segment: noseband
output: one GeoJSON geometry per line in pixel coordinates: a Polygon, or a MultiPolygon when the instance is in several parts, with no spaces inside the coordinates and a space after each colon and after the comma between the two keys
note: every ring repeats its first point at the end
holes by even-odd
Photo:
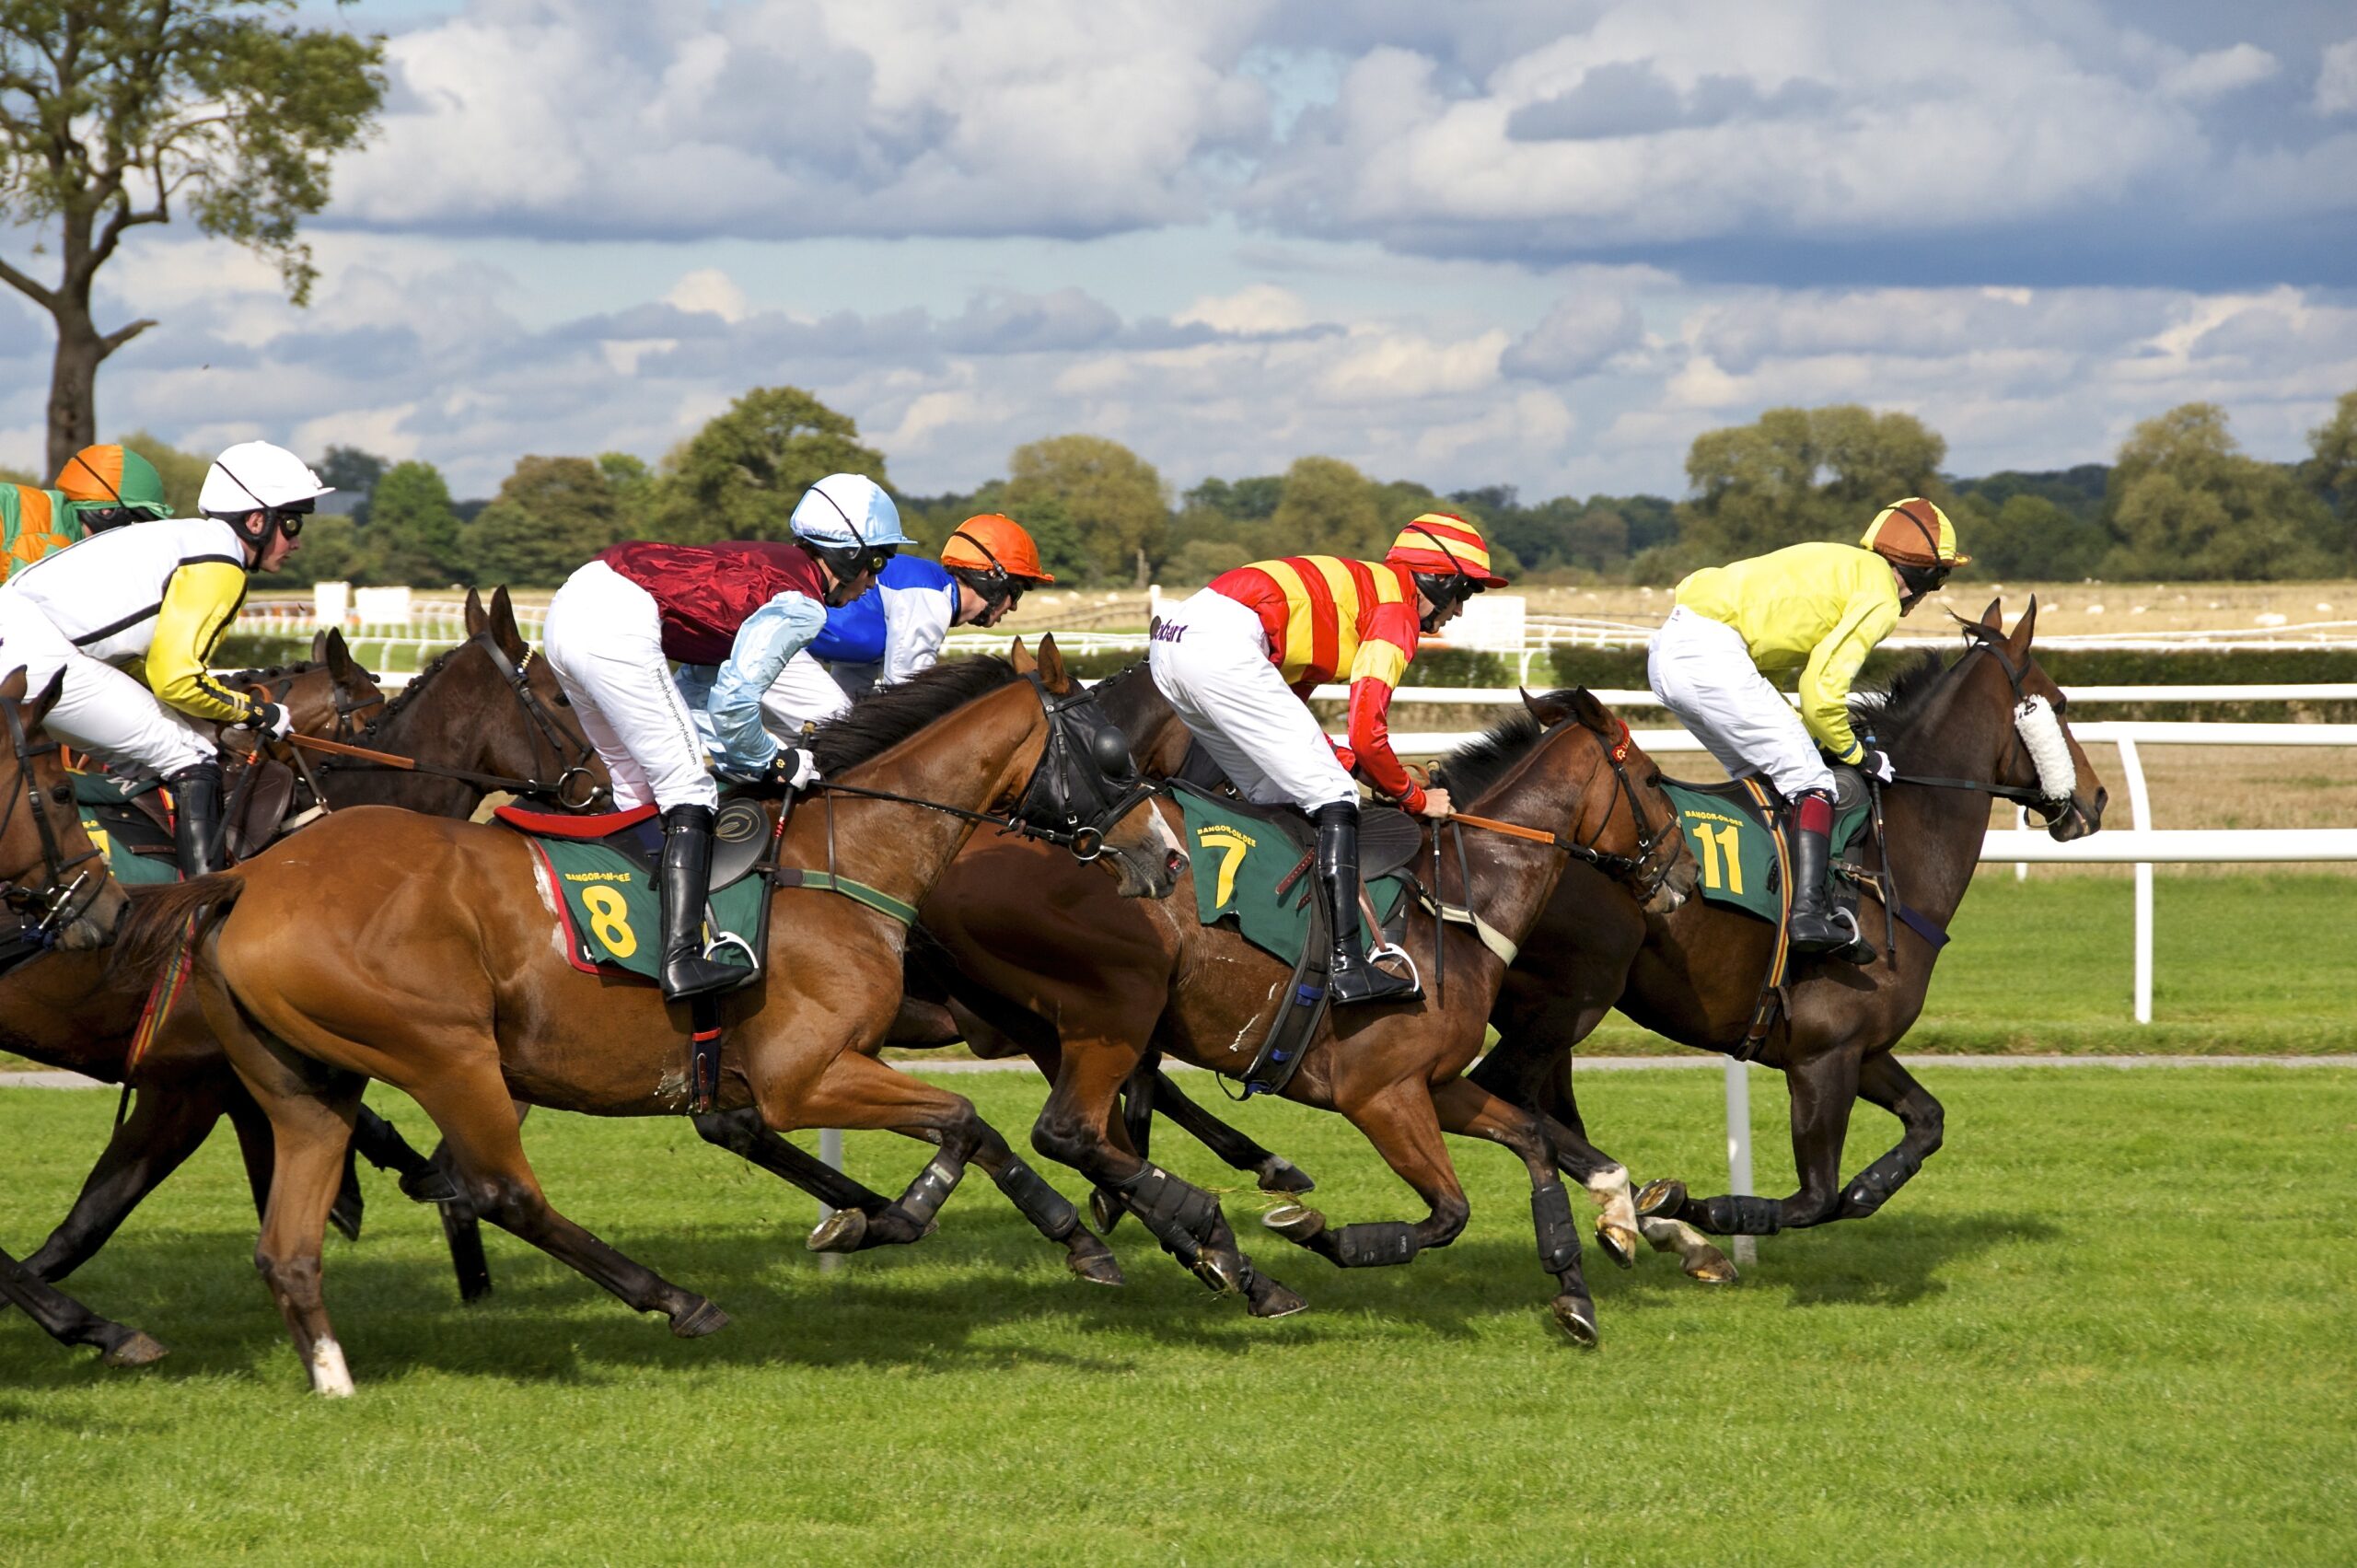
{"type": "MultiPolygon", "coordinates": [[[[2010,784],[1995,782],[1901,773],[1897,773],[1893,782],[1981,793],[2033,807],[2051,821],[2070,807],[2071,796],[2049,796],[2039,787],[2010,784]]],[[[1978,622],[1959,620],[1959,623],[1973,646],[1966,652],[1985,651],[1995,660],[2010,683],[2014,702],[2015,723],[2012,731],[2015,747],[2025,746],[2019,726],[2020,714],[2036,700],[2026,693],[2026,666],[2017,666],[2010,656],[2009,646],[2002,633],[1978,622]]]]}

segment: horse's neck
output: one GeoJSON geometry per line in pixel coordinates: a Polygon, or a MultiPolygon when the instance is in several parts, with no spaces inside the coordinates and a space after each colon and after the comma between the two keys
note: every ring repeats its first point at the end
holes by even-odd
{"type": "MultiPolygon", "coordinates": [[[[436,766],[484,771],[477,766],[482,744],[478,726],[446,724],[437,731],[431,720],[447,710],[449,666],[444,665],[428,677],[431,686],[406,692],[387,710],[377,726],[355,738],[355,744],[436,766]]],[[[365,804],[394,806],[431,815],[456,818],[470,817],[484,799],[484,792],[462,781],[357,761],[331,768],[320,779],[331,807],[338,808],[365,804]]]]}
{"type": "MultiPolygon", "coordinates": [[[[993,703],[988,696],[905,738],[877,756],[843,771],[840,783],[980,813],[1000,791],[1010,761],[1029,736],[1029,726],[1000,726],[994,734],[975,709],[993,703]]],[[[967,818],[905,804],[845,796],[831,797],[838,824],[834,852],[846,874],[860,876],[859,864],[874,854],[874,844],[889,845],[890,874],[909,886],[885,889],[919,903],[978,825],[967,818]],[[849,857],[842,853],[843,823],[857,822],[860,830],[849,857]]],[[[796,825],[807,835],[827,817],[826,797],[797,811],[796,825]]]]}
{"type": "MultiPolygon", "coordinates": [[[[1480,829],[1459,829],[1479,896],[1466,899],[1488,923],[1518,944],[1537,923],[1558,882],[1566,857],[1550,847],[1480,829]]],[[[1561,749],[1576,743],[1575,735],[1541,737],[1538,750],[1504,782],[1463,807],[1470,814],[1532,827],[1567,825],[1572,836],[1584,842],[1594,830],[1576,816],[1590,787],[1601,787],[1593,769],[1577,778],[1567,777],[1569,756],[1561,749]]],[[[1456,857],[1455,845],[1444,844],[1442,855],[1444,876],[1456,857]]]]}
{"type": "MultiPolygon", "coordinates": [[[[1989,821],[1989,796],[1967,790],[1919,785],[1898,789],[1888,796],[1887,836],[1891,850],[1891,870],[1903,900],[1944,926],[1960,904],[1977,865],[1989,821]]],[[[1970,711],[1970,693],[1961,680],[1900,739],[1894,760],[1900,772],[1956,779],[1993,780],[2006,743],[2007,726],[1984,725],[1970,711]]]]}

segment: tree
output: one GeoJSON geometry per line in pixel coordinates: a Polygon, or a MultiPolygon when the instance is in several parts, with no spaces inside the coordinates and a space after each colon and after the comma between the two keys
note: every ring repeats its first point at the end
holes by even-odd
{"type": "Polygon", "coordinates": [[[185,451],[141,429],[119,437],[119,444],[148,459],[157,470],[175,517],[198,517],[198,505],[203,479],[211,465],[211,457],[185,451]]]}
{"type": "Polygon", "coordinates": [[[1383,499],[1379,487],[1353,466],[1335,459],[1313,456],[1296,459],[1286,471],[1282,497],[1271,520],[1275,550],[1282,554],[1328,554],[1359,558],[1380,553],[1388,541],[1383,499]]]}
{"type": "Polygon", "coordinates": [[[628,532],[620,498],[598,463],[584,458],[528,456],[519,461],[494,498],[465,530],[462,554],[475,582],[486,585],[555,586],[604,547],[619,541],[628,532]]]}
{"type": "Polygon", "coordinates": [[[1165,487],[1155,469],[1118,442],[1088,435],[1068,435],[1029,443],[1013,452],[1005,494],[1010,515],[1022,521],[1051,500],[1076,530],[1090,578],[1098,582],[1133,579],[1138,587],[1146,587],[1150,561],[1159,557],[1169,519],[1165,487]]]}
{"type": "Polygon", "coordinates": [[[2107,513],[2116,545],[2105,560],[2102,575],[2112,577],[2262,579],[2322,575],[2333,568],[2338,528],[2323,501],[2290,470],[2247,457],[2231,434],[2225,411],[2212,403],[2188,403],[2136,426],[2112,469],[2107,513]]]}
{"type": "Polygon", "coordinates": [[[466,579],[468,567],[459,526],[445,480],[431,463],[407,460],[389,468],[375,486],[365,532],[380,554],[382,580],[401,584],[441,586],[466,579]]]}
{"type": "Polygon", "coordinates": [[[2079,579],[2097,573],[2111,544],[2110,535],[2093,518],[2080,517],[2046,496],[2022,489],[2005,497],[2001,505],[1992,505],[1985,492],[1962,494],[1953,518],[1963,531],[1964,548],[1974,559],[1974,569],[1987,578],[2079,579]]]}
{"type": "Polygon", "coordinates": [[[832,472],[859,473],[886,485],[885,461],[880,452],[859,443],[856,424],[798,388],[780,387],[750,389],[668,457],[653,531],[676,542],[705,542],[725,539],[786,540],[791,513],[809,486],[832,472]]]}
{"type": "Polygon", "coordinates": [[[1686,541],[1716,559],[1740,559],[1810,540],[1856,539],[1884,505],[1911,495],[1923,495],[1945,505],[1949,496],[1937,470],[1945,455],[1945,441],[1910,414],[1876,413],[1855,404],[1813,409],[1772,408],[1754,424],[1707,432],[1693,442],[1686,468],[1695,495],[1686,508],[1686,541]]]}
{"type": "Polygon", "coordinates": [[[48,283],[0,259],[0,277],[51,314],[57,333],[48,413],[49,472],[96,438],[95,379],[99,364],[156,322],[145,318],[103,331],[93,316],[92,284],[132,227],[170,222],[176,201],[192,213],[200,232],[243,245],[275,261],[291,298],[307,305],[316,273],[298,225],[328,203],[331,157],[359,142],[383,98],[382,39],[279,23],[299,0],[0,0],[0,218],[54,237],[58,270],[48,283]]]}
{"type": "Polygon", "coordinates": [[[366,525],[369,519],[372,494],[389,466],[389,459],[355,447],[342,446],[331,446],[316,469],[323,483],[332,488],[344,502],[340,508],[352,517],[356,524],[366,525]]]}
{"type": "Polygon", "coordinates": [[[2303,467],[2303,479],[2331,510],[2337,523],[2339,570],[2357,569],[2357,389],[2341,395],[2332,417],[2310,434],[2311,458],[2303,467]]]}

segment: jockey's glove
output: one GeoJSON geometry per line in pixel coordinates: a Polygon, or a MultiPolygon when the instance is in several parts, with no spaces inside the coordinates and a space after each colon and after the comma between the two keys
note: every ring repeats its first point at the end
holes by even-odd
{"type": "Polygon", "coordinates": [[[238,726],[250,730],[260,738],[283,740],[290,734],[292,726],[291,715],[286,708],[274,703],[261,702],[256,704],[251,714],[238,726]]]}
{"type": "Polygon", "coordinates": [[[1864,755],[1858,765],[1860,771],[1886,784],[1895,782],[1895,765],[1889,755],[1876,745],[1868,742],[1864,749],[1864,755]]]}
{"type": "Polygon", "coordinates": [[[822,777],[813,752],[807,748],[783,747],[773,755],[770,761],[756,776],[757,782],[765,786],[784,791],[801,791],[822,777]]]}

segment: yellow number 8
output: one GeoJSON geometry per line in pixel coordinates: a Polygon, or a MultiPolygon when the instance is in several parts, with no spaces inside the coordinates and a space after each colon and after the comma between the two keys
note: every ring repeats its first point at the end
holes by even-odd
{"type": "Polygon", "coordinates": [[[581,894],[582,902],[591,912],[590,925],[600,943],[617,958],[627,958],[637,950],[637,940],[626,919],[627,907],[623,897],[611,887],[591,886],[581,894]]]}

